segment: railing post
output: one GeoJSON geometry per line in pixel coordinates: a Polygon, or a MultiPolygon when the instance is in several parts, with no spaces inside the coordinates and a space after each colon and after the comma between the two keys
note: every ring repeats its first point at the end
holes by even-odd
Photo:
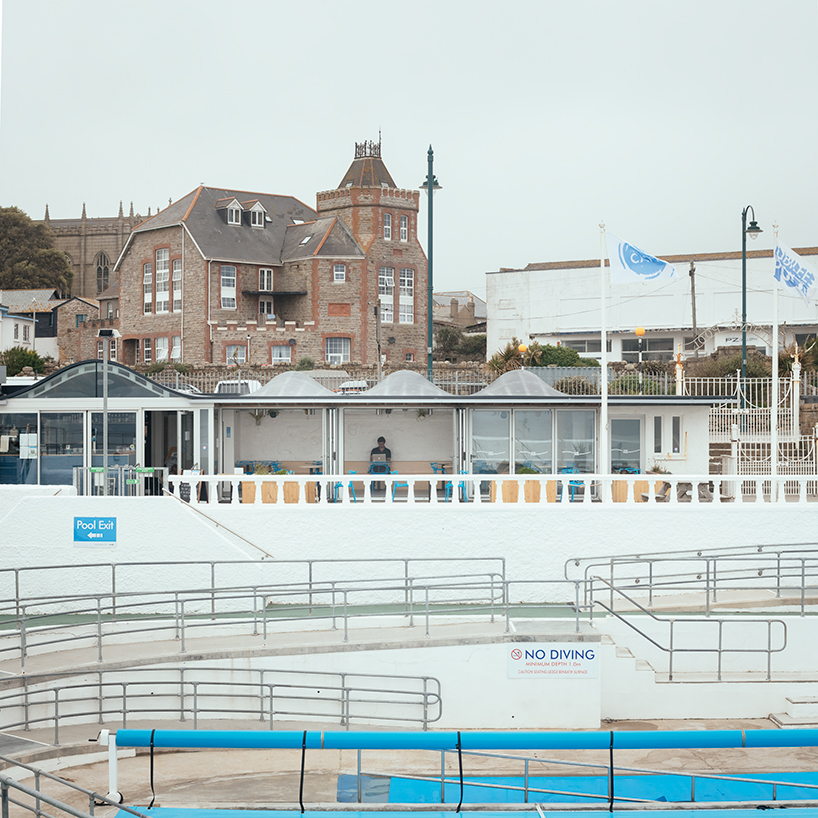
{"type": "Polygon", "coordinates": [[[428,584],[425,588],[425,612],[426,628],[426,632],[425,636],[428,638],[430,635],[429,610],[429,588],[428,584]]]}
{"type": "Polygon", "coordinates": [[[20,606],[20,613],[18,623],[18,627],[20,634],[20,659],[21,671],[24,671],[25,667],[25,659],[27,654],[26,635],[26,611],[25,606],[20,606]]]}
{"type": "Polygon", "coordinates": [[[59,687],[54,689],[54,746],[60,746],[59,737],[59,687]]]}
{"type": "Polygon", "coordinates": [[[524,803],[528,803],[529,793],[529,759],[525,759],[524,764],[524,803]]]}
{"type": "Polygon", "coordinates": [[[722,661],[723,639],[723,620],[718,620],[718,653],[717,680],[722,681],[722,661]]]}
{"type": "Polygon", "coordinates": [[[490,576],[490,622],[494,623],[495,619],[494,610],[494,577],[493,572],[490,576]]]}
{"type": "Polygon", "coordinates": [[[672,681],[673,677],[673,662],[674,640],[674,624],[675,620],[669,620],[670,625],[669,648],[669,681],[672,681]]]}
{"type": "Polygon", "coordinates": [[[97,671],[98,679],[98,722],[100,725],[104,723],[103,716],[103,671],[97,671]]]}
{"type": "MultiPolygon", "coordinates": [[[[36,818],[41,818],[42,814],[41,807],[41,800],[38,796],[35,799],[35,814],[36,818]]],[[[38,769],[35,773],[35,789],[39,796],[40,788],[40,783],[41,771],[38,769]]]]}
{"type": "Polygon", "coordinates": [[[361,748],[357,748],[357,774],[356,778],[357,788],[357,802],[362,804],[362,762],[361,758],[362,752],[361,748]]]}
{"type": "Polygon", "coordinates": [[[185,679],[184,681],[185,668],[179,668],[180,674],[180,694],[179,698],[180,704],[180,722],[186,722],[185,705],[185,679]]]}
{"type": "Polygon", "coordinates": [[[344,642],[347,643],[348,641],[348,591],[345,589],[343,592],[343,607],[344,629],[344,642]]]}
{"type": "Polygon", "coordinates": [[[97,597],[97,620],[98,662],[103,662],[102,647],[102,621],[101,602],[102,596],[97,597]]]}
{"type": "Polygon", "coordinates": [[[198,728],[198,688],[199,682],[195,681],[192,682],[193,690],[193,704],[194,730],[198,728]]]}
{"type": "Polygon", "coordinates": [[[0,796],[1,812],[2,818],[9,818],[9,785],[5,780],[0,783],[0,796]]]}
{"type": "Polygon", "coordinates": [[[211,620],[215,620],[215,564],[212,560],[210,563],[211,595],[211,620]]]}
{"type": "Polygon", "coordinates": [[[185,623],[184,600],[179,600],[179,607],[180,612],[179,623],[179,628],[181,644],[180,653],[186,653],[185,640],[185,623]]]}

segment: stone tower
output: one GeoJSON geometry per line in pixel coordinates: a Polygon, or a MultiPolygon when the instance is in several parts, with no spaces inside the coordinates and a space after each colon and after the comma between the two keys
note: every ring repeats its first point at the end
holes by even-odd
{"type": "Polygon", "coordinates": [[[382,159],[381,142],[356,143],[354,159],[336,189],[317,193],[317,210],[321,216],[335,216],[344,223],[366,254],[364,292],[371,314],[380,297],[381,303],[381,351],[387,361],[419,361],[425,356],[427,259],[417,237],[417,223],[419,207],[419,191],[398,188],[382,159]]]}

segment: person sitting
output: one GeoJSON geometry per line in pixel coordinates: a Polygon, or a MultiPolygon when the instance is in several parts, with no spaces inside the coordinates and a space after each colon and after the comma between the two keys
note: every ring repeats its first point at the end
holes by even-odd
{"type": "MultiPolygon", "coordinates": [[[[377,441],[378,445],[371,450],[370,455],[370,464],[369,471],[373,474],[386,474],[390,472],[391,468],[391,450],[387,448],[385,439],[382,435],[377,441]]],[[[374,486],[380,488],[381,484],[374,486]]]]}
{"type": "Polygon", "coordinates": [[[385,446],[386,442],[385,438],[382,436],[377,439],[378,445],[371,450],[370,455],[370,462],[384,462],[388,465],[382,470],[388,471],[391,463],[391,450],[385,446]]]}

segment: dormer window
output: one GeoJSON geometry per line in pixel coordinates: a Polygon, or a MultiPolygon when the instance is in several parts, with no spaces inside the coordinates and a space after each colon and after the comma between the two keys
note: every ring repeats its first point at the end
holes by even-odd
{"type": "Polygon", "coordinates": [[[258,199],[247,201],[241,203],[243,211],[248,213],[248,221],[251,227],[264,229],[265,225],[265,221],[268,220],[266,210],[258,199]]]}
{"type": "Polygon", "coordinates": [[[227,218],[228,224],[238,225],[241,224],[241,212],[239,208],[232,206],[228,208],[227,214],[227,218]]]}

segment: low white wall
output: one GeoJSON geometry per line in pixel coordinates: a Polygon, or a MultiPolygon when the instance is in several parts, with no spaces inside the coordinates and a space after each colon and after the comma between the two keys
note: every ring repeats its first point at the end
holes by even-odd
{"type": "MultiPolygon", "coordinates": [[[[167,562],[175,560],[233,560],[262,559],[267,552],[276,560],[452,557],[458,560],[457,566],[428,567],[426,574],[483,570],[476,557],[505,557],[507,579],[552,581],[564,578],[564,562],[571,558],[625,553],[781,543],[783,533],[788,543],[813,542],[818,504],[719,504],[609,505],[584,503],[510,507],[494,504],[392,506],[356,504],[256,507],[211,504],[202,508],[215,523],[173,498],[119,498],[12,496],[0,495],[0,568],[97,562],[167,562]],[[117,543],[109,547],[73,542],[74,517],[116,517],[117,543]]],[[[203,587],[209,584],[209,570],[195,577],[187,570],[166,568],[148,573],[157,587],[203,587]]],[[[321,569],[323,579],[401,576],[402,566],[386,570],[383,566],[321,569]]],[[[230,573],[229,581],[244,584],[274,580],[255,569],[230,573]]],[[[275,582],[305,581],[305,569],[276,566],[275,582]]],[[[543,587],[525,588],[522,584],[511,587],[512,600],[543,599],[543,587]]],[[[135,579],[129,588],[144,590],[146,584],[135,579]]],[[[46,593],[46,587],[29,587],[29,593],[46,593]]],[[[574,594],[566,588],[564,599],[574,594]]]]}

